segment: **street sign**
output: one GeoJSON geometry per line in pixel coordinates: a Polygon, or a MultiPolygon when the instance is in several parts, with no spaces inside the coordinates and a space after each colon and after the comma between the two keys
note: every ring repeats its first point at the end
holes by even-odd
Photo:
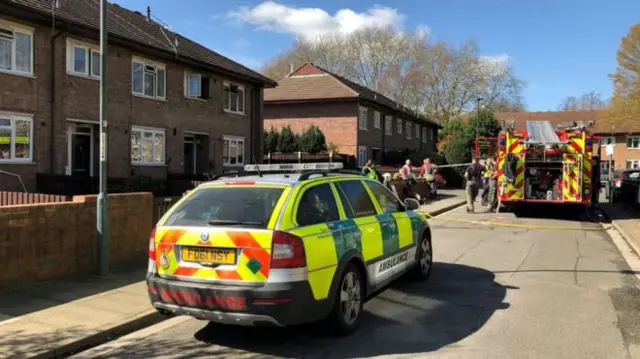
{"type": "Polygon", "coordinates": [[[612,156],[614,153],[614,146],[611,144],[607,144],[606,147],[606,155],[608,156],[612,156]]]}

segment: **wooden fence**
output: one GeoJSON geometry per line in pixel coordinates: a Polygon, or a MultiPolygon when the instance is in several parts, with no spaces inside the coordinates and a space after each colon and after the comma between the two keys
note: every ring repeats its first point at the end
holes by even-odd
{"type": "Polygon", "coordinates": [[[153,224],[155,225],[164,214],[182,197],[154,197],[153,216],[153,224]]]}
{"type": "Polygon", "coordinates": [[[66,196],[40,193],[12,192],[13,191],[0,191],[0,206],[18,205],[29,204],[49,203],[58,202],[66,202],[71,200],[71,198],[66,196]]]}

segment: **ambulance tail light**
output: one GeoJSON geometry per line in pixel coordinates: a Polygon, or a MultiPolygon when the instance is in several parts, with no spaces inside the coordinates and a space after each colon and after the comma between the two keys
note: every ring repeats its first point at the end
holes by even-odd
{"type": "Polygon", "coordinates": [[[156,230],[157,229],[153,228],[150,233],[149,250],[149,252],[148,273],[152,273],[155,274],[157,270],[156,269],[156,255],[155,236],[156,230]]]}
{"type": "Polygon", "coordinates": [[[299,237],[290,233],[279,231],[274,231],[272,241],[272,251],[271,268],[298,268],[306,266],[306,261],[304,248],[302,239],[299,237]]]}

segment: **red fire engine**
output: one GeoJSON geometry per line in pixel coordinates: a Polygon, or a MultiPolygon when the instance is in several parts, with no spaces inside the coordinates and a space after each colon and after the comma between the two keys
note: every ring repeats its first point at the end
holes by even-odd
{"type": "Polygon", "coordinates": [[[494,153],[497,158],[498,183],[497,188],[500,202],[508,206],[520,203],[573,203],[588,206],[597,200],[597,193],[599,189],[599,169],[600,147],[593,148],[594,136],[588,131],[594,122],[573,122],[561,124],[555,128],[547,121],[527,121],[527,131],[516,131],[510,128],[500,132],[497,138],[489,139],[476,139],[476,156],[480,155],[480,150],[483,144],[490,154],[494,153]]]}

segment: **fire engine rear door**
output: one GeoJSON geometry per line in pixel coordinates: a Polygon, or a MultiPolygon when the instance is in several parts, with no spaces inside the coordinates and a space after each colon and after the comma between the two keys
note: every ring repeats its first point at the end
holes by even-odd
{"type": "Polygon", "coordinates": [[[582,202],[582,197],[583,155],[579,154],[564,154],[563,159],[563,174],[562,183],[563,187],[562,192],[564,201],[571,202],[582,202]]]}

